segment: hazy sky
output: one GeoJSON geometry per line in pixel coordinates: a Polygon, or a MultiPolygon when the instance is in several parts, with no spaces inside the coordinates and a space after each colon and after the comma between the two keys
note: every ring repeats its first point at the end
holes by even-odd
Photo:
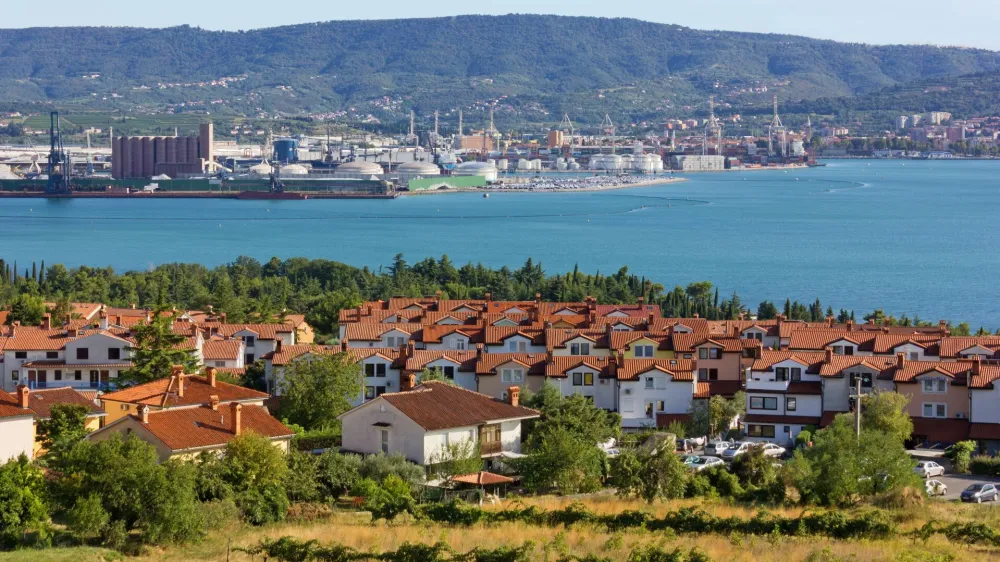
{"type": "Polygon", "coordinates": [[[135,0],[48,0],[42,4],[20,0],[5,1],[0,28],[42,26],[94,25],[164,27],[185,24],[210,29],[237,30],[336,19],[375,19],[446,16],[470,13],[545,13],[588,16],[627,17],[705,29],[787,33],[852,42],[957,45],[1000,50],[1000,0],[628,0],[622,1],[570,0],[508,0],[496,2],[385,0],[369,2],[283,2],[272,0],[177,0],[157,1],[135,0]]]}

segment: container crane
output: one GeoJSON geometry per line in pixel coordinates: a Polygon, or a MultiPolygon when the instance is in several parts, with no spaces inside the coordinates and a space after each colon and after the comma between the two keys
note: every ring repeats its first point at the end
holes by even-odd
{"type": "Polygon", "coordinates": [[[48,178],[46,186],[46,193],[53,194],[69,193],[70,189],[69,179],[71,170],[71,162],[69,156],[65,151],[61,137],[58,112],[50,112],[50,152],[48,157],[47,172],[48,178]]]}

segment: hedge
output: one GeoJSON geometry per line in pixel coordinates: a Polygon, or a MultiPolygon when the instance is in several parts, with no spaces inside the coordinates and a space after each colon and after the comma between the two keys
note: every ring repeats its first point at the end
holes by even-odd
{"type": "Polygon", "coordinates": [[[972,457],[969,467],[972,474],[990,476],[995,476],[1000,477],[1000,457],[980,455],[972,457]]]}

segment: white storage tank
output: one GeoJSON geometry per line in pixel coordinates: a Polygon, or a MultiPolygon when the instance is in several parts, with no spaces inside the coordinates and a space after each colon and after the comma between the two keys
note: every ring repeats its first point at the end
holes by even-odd
{"type": "Polygon", "coordinates": [[[590,157],[590,170],[620,170],[622,165],[620,156],[611,154],[597,154],[590,157]]]}
{"type": "Polygon", "coordinates": [[[395,167],[394,171],[397,178],[402,182],[406,182],[412,179],[437,176],[440,175],[440,170],[437,165],[429,162],[405,162],[395,167]]]}
{"type": "Polygon", "coordinates": [[[581,168],[580,164],[574,161],[575,162],[571,162],[567,165],[570,170],[580,170],[581,168]]]}
{"type": "Polygon", "coordinates": [[[531,168],[531,164],[529,160],[521,158],[523,159],[518,160],[517,165],[517,170],[522,171],[529,171],[531,168]]]}
{"type": "Polygon", "coordinates": [[[482,176],[488,181],[496,181],[497,177],[497,169],[495,165],[488,162],[465,162],[455,167],[454,175],[459,176],[482,176]]]}
{"type": "Polygon", "coordinates": [[[497,160],[497,167],[498,171],[507,171],[509,168],[509,163],[508,159],[504,158],[497,160]]]}
{"type": "Polygon", "coordinates": [[[380,176],[385,172],[380,165],[373,162],[359,161],[343,163],[334,170],[334,177],[354,179],[368,179],[372,176],[380,176]]]}
{"type": "Polygon", "coordinates": [[[542,170],[542,161],[539,159],[535,159],[530,162],[532,171],[533,170],[538,171],[542,170]]]}

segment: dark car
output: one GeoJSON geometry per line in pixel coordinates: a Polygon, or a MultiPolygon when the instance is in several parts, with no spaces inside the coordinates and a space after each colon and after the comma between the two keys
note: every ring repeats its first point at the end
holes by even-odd
{"type": "Polygon", "coordinates": [[[996,501],[1000,494],[994,484],[984,483],[978,483],[968,486],[961,494],[961,500],[964,502],[973,502],[980,503],[984,501],[996,501]]]}

